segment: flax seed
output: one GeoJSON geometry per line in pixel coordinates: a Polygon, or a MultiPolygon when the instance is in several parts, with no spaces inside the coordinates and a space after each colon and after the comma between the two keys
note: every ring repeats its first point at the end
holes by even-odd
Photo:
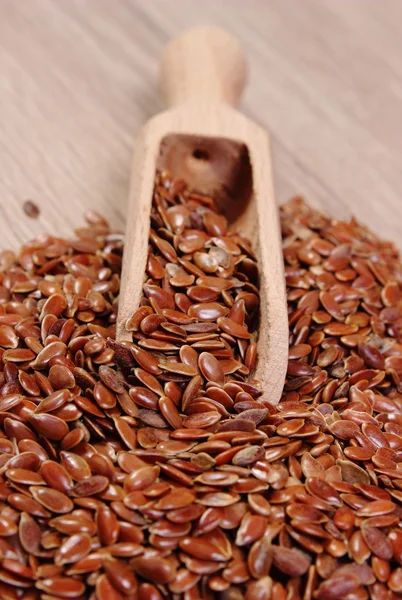
{"type": "Polygon", "coordinates": [[[9,597],[64,597],[106,600],[137,595],[142,600],[213,598],[218,594],[227,600],[296,598],[376,600],[401,593],[402,538],[398,527],[402,497],[401,468],[402,433],[400,377],[402,370],[400,311],[402,268],[394,248],[354,222],[331,221],[297,199],[280,208],[288,293],[290,360],[282,401],[273,407],[252,376],[258,360],[258,267],[250,242],[229,227],[213,198],[199,195],[166,174],[156,174],[148,257],[140,306],[125,324],[132,339],[119,345],[114,339],[123,239],[95,212],[71,242],[47,236],[24,246],[18,256],[6,251],[0,254],[0,283],[5,301],[0,307],[0,549],[3,556],[0,572],[0,593],[9,597]]]}

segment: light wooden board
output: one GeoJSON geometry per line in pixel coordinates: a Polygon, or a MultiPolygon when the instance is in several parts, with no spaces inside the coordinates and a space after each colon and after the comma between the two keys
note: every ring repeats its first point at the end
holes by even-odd
{"type": "Polygon", "coordinates": [[[222,25],[242,40],[250,61],[250,79],[243,103],[244,112],[270,131],[273,145],[276,192],[280,202],[298,193],[337,216],[354,214],[400,245],[402,206],[402,37],[400,31],[402,6],[399,0],[165,0],[0,0],[0,248],[13,247],[37,233],[50,230],[64,235],[81,222],[86,208],[96,208],[110,218],[114,226],[123,227],[133,143],[140,126],[163,106],[157,83],[158,59],[167,40],[186,27],[201,24],[222,25]],[[39,220],[29,219],[21,210],[25,199],[32,198],[42,209],[39,220]]]}

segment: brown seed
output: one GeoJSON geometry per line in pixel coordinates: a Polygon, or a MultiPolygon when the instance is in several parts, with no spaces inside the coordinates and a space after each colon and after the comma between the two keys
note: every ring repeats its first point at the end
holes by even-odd
{"type": "Polygon", "coordinates": [[[11,481],[15,483],[19,483],[23,485],[41,485],[46,483],[40,474],[23,468],[10,468],[5,473],[6,477],[11,481]]]}
{"type": "MultiPolygon", "coordinates": [[[[19,577],[29,579],[33,579],[33,570],[28,566],[22,564],[15,560],[5,558],[2,562],[2,566],[5,570],[9,574],[19,577]]],[[[3,580],[7,579],[6,578],[7,576],[3,571],[2,575],[3,580]]]]}
{"type": "Polygon", "coordinates": [[[63,514],[71,511],[73,507],[73,502],[63,493],[57,490],[44,487],[31,486],[29,489],[34,499],[50,511],[53,512],[63,514]]]}
{"type": "Polygon", "coordinates": [[[335,319],[339,321],[344,321],[344,316],[342,312],[341,308],[331,293],[325,291],[321,291],[319,295],[320,300],[326,311],[335,319]]]}
{"type": "Polygon", "coordinates": [[[210,427],[215,424],[221,419],[221,415],[216,411],[209,411],[207,412],[195,413],[195,414],[188,416],[183,419],[183,426],[192,429],[203,428],[210,427]]]}
{"type": "Polygon", "coordinates": [[[256,425],[260,424],[265,418],[268,414],[268,409],[264,408],[250,408],[252,409],[243,410],[238,418],[245,420],[249,420],[253,421],[256,425]]]}
{"type": "Polygon", "coordinates": [[[150,299],[154,300],[160,309],[175,309],[174,300],[172,296],[165,290],[154,285],[144,284],[143,289],[146,296],[150,299]]]}
{"type": "Polygon", "coordinates": [[[23,209],[26,215],[31,218],[35,219],[39,217],[40,213],[40,209],[39,208],[35,202],[31,200],[26,200],[23,205],[23,209]]]}
{"type": "Polygon", "coordinates": [[[321,479],[317,478],[306,478],[306,489],[313,495],[323,500],[328,503],[333,505],[337,507],[341,506],[342,502],[339,495],[335,489],[328,483],[321,479]]]}
{"type": "Polygon", "coordinates": [[[163,600],[163,598],[156,587],[154,585],[147,583],[141,583],[138,589],[138,600],[163,600]]]}
{"type": "Polygon", "coordinates": [[[202,515],[204,511],[203,507],[193,504],[181,508],[177,508],[167,512],[166,517],[170,520],[175,523],[187,523],[194,520],[198,518],[202,515]]]}
{"type": "Polygon", "coordinates": [[[182,426],[182,419],[178,411],[174,402],[170,398],[166,396],[162,396],[159,400],[158,405],[161,412],[163,416],[173,429],[180,429],[182,426]]]}
{"type": "Polygon", "coordinates": [[[154,534],[163,538],[181,537],[189,533],[191,525],[190,527],[187,523],[182,524],[174,523],[164,519],[160,519],[150,527],[151,534],[154,534]]]}
{"type": "Polygon", "coordinates": [[[259,579],[269,574],[272,561],[272,557],[273,553],[272,549],[271,540],[267,537],[262,537],[262,538],[254,542],[248,554],[248,567],[252,576],[257,579],[259,579]]]}
{"type": "Polygon", "coordinates": [[[72,536],[65,541],[55,553],[55,565],[61,565],[77,562],[85,557],[91,551],[91,537],[86,533],[81,533],[72,536]]]}
{"type": "Polygon", "coordinates": [[[12,363],[17,363],[31,361],[35,358],[35,354],[31,350],[22,348],[20,349],[13,349],[7,350],[3,353],[2,358],[3,362],[9,361],[12,363]]]}
{"type": "Polygon", "coordinates": [[[370,557],[370,550],[363,537],[361,531],[355,531],[351,537],[349,541],[349,554],[357,564],[361,564],[370,557]]]}
{"type": "Polygon", "coordinates": [[[69,431],[68,425],[59,417],[45,413],[39,414],[32,414],[29,420],[35,430],[42,435],[49,439],[58,441],[63,439],[69,431]]]}
{"type": "Polygon", "coordinates": [[[195,481],[200,482],[208,486],[212,486],[225,487],[231,486],[238,481],[238,476],[234,473],[225,472],[219,471],[206,471],[197,477],[195,481]]]}
{"type": "Polygon", "coordinates": [[[376,501],[370,502],[357,511],[356,515],[360,517],[370,517],[382,515],[395,511],[395,505],[393,502],[385,500],[374,500],[376,501]]]}
{"type": "Polygon", "coordinates": [[[292,519],[296,519],[300,521],[306,521],[310,523],[320,523],[326,520],[326,519],[322,512],[313,506],[306,504],[290,503],[286,508],[286,512],[292,519]]]}
{"type": "Polygon", "coordinates": [[[58,365],[56,364],[50,367],[48,378],[49,376],[49,381],[53,388],[57,390],[62,389],[72,389],[75,385],[75,379],[73,374],[67,367],[63,365],[58,365]]]}
{"type": "MultiPolygon", "coordinates": [[[[169,425],[162,416],[156,412],[152,410],[145,409],[141,409],[138,413],[138,418],[145,424],[151,427],[161,429],[165,428],[169,425]]],[[[135,432],[133,429],[131,434],[132,440],[131,442],[127,437],[128,432],[126,423],[123,424],[120,419],[120,427],[126,429],[126,438],[129,442],[127,445],[132,448],[136,447],[135,446],[135,432]]]]}
{"type": "Polygon", "coordinates": [[[125,487],[126,491],[131,492],[133,491],[144,490],[155,483],[158,477],[160,471],[159,467],[155,466],[144,466],[144,467],[132,472],[125,480],[125,487]]]}
{"type": "Polygon", "coordinates": [[[363,538],[369,548],[373,553],[375,555],[385,560],[390,560],[393,555],[393,551],[392,544],[383,532],[379,528],[364,526],[361,531],[363,538]]]}
{"type": "Polygon", "coordinates": [[[193,367],[193,366],[181,363],[171,362],[167,361],[160,364],[160,367],[164,370],[181,375],[191,377],[197,375],[198,369],[193,367]]]}
{"type": "Polygon", "coordinates": [[[93,391],[94,398],[99,406],[104,409],[108,409],[113,408],[116,404],[116,395],[107,387],[102,383],[99,382],[94,386],[93,391]]]}
{"type": "Polygon", "coordinates": [[[326,581],[321,583],[317,591],[317,598],[320,600],[336,600],[341,597],[347,596],[357,590],[359,586],[359,581],[357,577],[351,574],[346,574],[337,576],[333,576],[326,581]]]}
{"type": "Polygon", "coordinates": [[[99,494],[105,491],[109,484],[108,478],[102,475],[94,475],[76,483],[71,490],[71,495],[74,497],[87,497],[99,494]]]}
{"type": "Polygon", "coordinates": [[[37,582],[36,587],[44,592],[54,596],[55,595],[64,598],[77,598],[83,594],[85,590],[85,586],[84,583],[69,577],[56,577],[41,580],[37,582]]]}
{"type": "Polygon", "coordinates": [[[294,548],[288,548],[276,546],[272,546],[272,556],[273,564],[282,572],[288,575],[295,576],[300,576],[307,572],[311,562],[308,556],[302,552],[294,548]]]}
{"type": "Polygon", "coordinates": [[[245,466],[250,465],[261,459],[264,455],[264,449],[258,446],[248,446],[237,452],[232,459],[232,464],[240,466],[245,466]]]}
{"type": "Polygon", "coordinates": [[[305,452],[302,456],[301,461],[301,467],[303,474],[307,477],[311,477],[323,479],[325,478],[325,471],[320,462],[312,457],[309,453],[305,452]]]}
{"type": "Polygon", "coordinates": [[[66,356],[67,348],[65,344],[59,341],[54,341],[45,346],[37,355],[34,361],[31,365],[31,368],[41,370],[46,368],[51,360],[56,356],[66,356]]]}
{"type": "MultiPolygon", "coordinates": [[[[264,576],[256,581],[252,581],[247,587],[246,593],[244,597],[245,600],[271,600],[273,597],[273,582],[270,576],[264,576]]],[[[279,598],[277,593],[274,598],[279,598]]]]}
{"type": "Polygon", "coordinates": [[[250,339],[251,335],[243,325],[237,323],[231,319],[226,317],[218,317],[217,322],[218,326],[226,333],[236,338],[245,339],[250,339]]]}
{"type": "Polygon", "coordinates": [[[96,514],[96,522],[98,530],[99,537],[102,544],[106,545],[110,545],[114,543],[118,540],[119,532],[119,523],[117,518],[115,514],[111,511],[109,507],[104,504],[99,504],[96,514]]]}
{"type": "Polygon", "coordinates": [[[391,574],[391,567],[389,562],[383,559],[373,556],[371,560],[371,563],[374,574],[377,579],[382,582],[386,582],[391,574]]]}
{"type": "Polygon", "coordinates": [[[337,463],[341,470],[343,480],[350,483],[369,483],[369,477],[366,471],[357,465],[356,465],[350,461],[342,460],[338,460],[337,463]]]}
{"type": "Polygon", "coordinates": [[[136,592],[137,588],[137,580],[134,574],[128,565],[126,565],[123,561],[114,559],[106,559],[104,563],[104,568],[109,580],[115,588],[123,594],[128,595],[136,592]]]}
{"type": "Polygon", "coordinates": [[[39,550],[40,544],[41,531],[36,521],[28,514],[22,511],[19,524],[19,537],[21,544],[25,551],[32,554],[36,554],[39,550]]]}
{"type": "Polygon", "coordinates": [[[333,517],[334,522],[338,529],[343,530],[350,530],[354,525],[355,518],[353,512],[350,508],[346,506],[341,506],[343,507],[338,508],[333,517]]]}
{"type": "Polygon", "coordinates": [[[367,344],[360,344],[359,349],[359,353],[361,357],[364,361],[367,367],[375,369],[383,369],[385,364],[384,358],[380,351],[373,345],[367,344]]]}
{"type": "Polygon", "coordinates": [[[27,513],[31,515],[43,518],[49,518],[50,514],[47,510],[32,498],[24,494],[10,494],[7,499],[9,504],[13,507],[19,511],[27,513]]]}
{"type": "Polygon", "coordinates": [[[400,564],[402,564],[402,531],[394,529],[388,534],[388,538],[391,542],[393,549],[393,555],[396,561],[400,564]]]}
{"type": "Polygon", "coordinates": [[[163,315],[151,314],[144,318],[141,322],[140,327],[141,331],[146,335],[148,335],[156,331],[161,324],[164,320],[163,315]]]}
{"type": "Polygon", "coordinates": [[[339,420],[329,425],[329,429],[332,434],[339,439],[348,440],[356,437],[356,434],[360,433],[360,429],[356,423],[352,421],[344,420],[339,420]]]}
{"type": "Polygon", "coordinates": [[[162,510],[174,510],[188,506],[192,504],[195,500],[195,495],[192,491],[185,488],[176,488],[163,497],[156,503],[155,508],[162,510]]]}
{"type": "Polygon", "coordinates": [[[391,574],[388,580],[388,586],[393,592],[397,593],[401,593],[402,591],[402,569],[401,567],[397,567],[391,574]]]}
{"type": "Polygon", "coordinates": [[[105,573],[100,576],[97,576],[95,583],[96,589],[96,596],[97,600],[122,600],[123,596],[116,589],[112,584],[105,573]]]}
{"type": "MultiPolygon", "coordinates": [[[[136,431],[131,427],[127,421],[122,418],[114,418],[114,424],[116,429],[121,439],[128,448],[133,449],[137,446],[137,438],[136,431]]],[[[140,417],[140,410],[138,416],[140,417]]],[[[154,411],[148,411],[152,413],[154,411]]]]}
{"type": "Polygon", "coordinates": [[[197,538],[187,537],[180,542],[180,546],[184,552],[192,556],[201,560],[224,561],[226,560],[226,556],[213,544],[205,539],[197,538]]]}
{"type": "Polygon", "coordinates": [[[146,579],[150,580],[156,584],[162,585],[174,580],[176,575],[175,570],[171,563],[164,558],[157,556],[151,556],[145,557],[135,558],[132,563],[132,567],[137,574],[146,579]]]}
{"type": "Polygon", "coordinates": [[[370,460],[374,453],[374,451],[368,448],[364,448],[353,446],[345,448],[344,453],[347,458],[351,460],[358,461],[366,461],[370,460]]]}
{"type": "Polygon", "coordinates": [[[220,296],[220,292],[211,288],[198,285],[193,287],[188,287],[187,294],[190,299],[196,302],[204,303],[213,302],[217,300],[220,296]]]}
{"type": "Polygon", "coordinates": [[[246,513],[246,514],[243,518],[239,528],[237,532],[236,540],[236,544],[239,546],[248,545],[261,538],[264,533],[266,526],[267,522],[266,518],[260,515],[254,515],[250,513],[246,513]]]}
{"type": "Polygon", "coordinates": [[[113,391],[117,393],[123,393],[124,389],[119,378],[118,377],[116,372],[109,367],[102,365],[99,369],[99,375],[103,383],[109,388],[113,391]]]}
{"type": "Polygon", "coordinates": [[[6,537],[14,535],[17,533],[18,529],[15,523],[9,519],[8,519],[4,516],[0,516],[0,537],[6,537]]]}
{"type": "Polygon", "coordinates": [[[85,459],[77,454],[72,452],[62,451],[60,454],[61,463],[66,470],[74,480],[78,481],[91,476],[91,471],[89,466],[85,459]]]}
{"type": "Polygon", "coordinates": [[[132,417],[137,417],[139,410],[136,404],[132,400],[129,395],[125,390],[122,394],[117,394],[117,399],[120,406],[124,413],[132,417]]]}
{"type": "Polygon", "coordinates": [[[69,575],[75,575],[85,573],[90,573],[95,571],[101,568],[104,561],[104,557],[100,554],[95,552],[88,555],[84,558],[76,562],[73,567],[70,568],[67,573],[69,575]]]}
{"type": "Polygon", "coordinates": [[[206,379],[220,385],[224,384],[224,372],[219,362],[213,355],[208,352],[202,352],[199,357],[199,367],[201,372],[206,379]]]}
{"type": "Polygon", "coordinates": [[[139,331],[141,321],[148,315],[152,313],[151,307],[147,306],[141,306],[126,322],[125,327],[127,331],[139,331]]]}
{"type": "Polygon", "coordinates": [[[230,280],[212,276],[200,276],[196,281],[197,286],[208,287],[220,292],[227,290],[233,287],[233,282],[230,280]]]}
{"type": "Polygon", "coordinates": [[[184,391],[181,402],[182,402],[182,408],[185,412],[188,406],[196,396],[196,395],[200,388],[202,384],[202,380],[201,376],[197,375],[193,377],[187,385],[184,391]]]}
{"type": "Polygon", "coordinates": [[[223,317],[228,314],[229,311],[228,308],[223,305],[216,302],[203,302],[205,303],[195,304],[191,305],[188,311],[188,316],[196,319],[202,321],[217,321],[218,317],[223,317]]]}
{"type": "Polygon", "coordinates": [[[147,408],[155,410],[158,405],[158,395],[149,389],[144,387],[138,387],[132,386],[129,391],[130,398],[138,405],[147,408]]]}

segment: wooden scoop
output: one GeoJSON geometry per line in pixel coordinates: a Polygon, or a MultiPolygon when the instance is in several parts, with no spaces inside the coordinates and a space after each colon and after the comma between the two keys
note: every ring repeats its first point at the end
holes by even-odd
{"type": "Polygon", "coordinates": [[[243,53],[238,41],[221,29],[207,27],[187,31],[172,41],[165,51],[162,62],[162,85],[169,109],[148,121],[139,134],[134,153],[132,178],[127,217],[127,223],[117,329],[117,340],[133,340],[124,325],[127,319],[139,306],[147,257],[155,168],[166,169],[175,177],[182,178],[199,193],[214,194],[232,229],[245,235],[252,241],[259,265],[261,298],[257,364],[255,376],[263,385],[265,399],[277,404],[281,395],[287,366],[288,348],[288,322],[279,221],[273,190],[269,139],[266,132],[233,108],[238,103],[245,84],[246,67],[243,53]]]}

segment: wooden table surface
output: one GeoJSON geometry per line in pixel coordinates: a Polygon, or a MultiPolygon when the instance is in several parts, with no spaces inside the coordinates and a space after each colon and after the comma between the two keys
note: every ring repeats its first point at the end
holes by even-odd
{"type": "Polygon", "coordinates": [[[246,114],[267,128],[272,135],[276,196],[281,203],[297,193],[336,216],[355,214],[364,222],[373,225],[380,234],[396,241],[401,247],[402,187],[402,37],[400,31],[402,3],[397,0],[191,0],[0,0],[0,248],[12,247],[38,233],[49,230],[64,235],[82,222],[85,209],[96,208],[110,218],[114,226],[123,227],[133,143],[141,124],[163,108],[158,86],[158,59],[167,40],[185,28],[199,24],[219,24],[242,39],[250,62],[250,78],[242,107],[246,114]],[[35,221],[24,214],[22,206],[26,199],[33,199],[41,208],[41,217],[35,221]]]}

